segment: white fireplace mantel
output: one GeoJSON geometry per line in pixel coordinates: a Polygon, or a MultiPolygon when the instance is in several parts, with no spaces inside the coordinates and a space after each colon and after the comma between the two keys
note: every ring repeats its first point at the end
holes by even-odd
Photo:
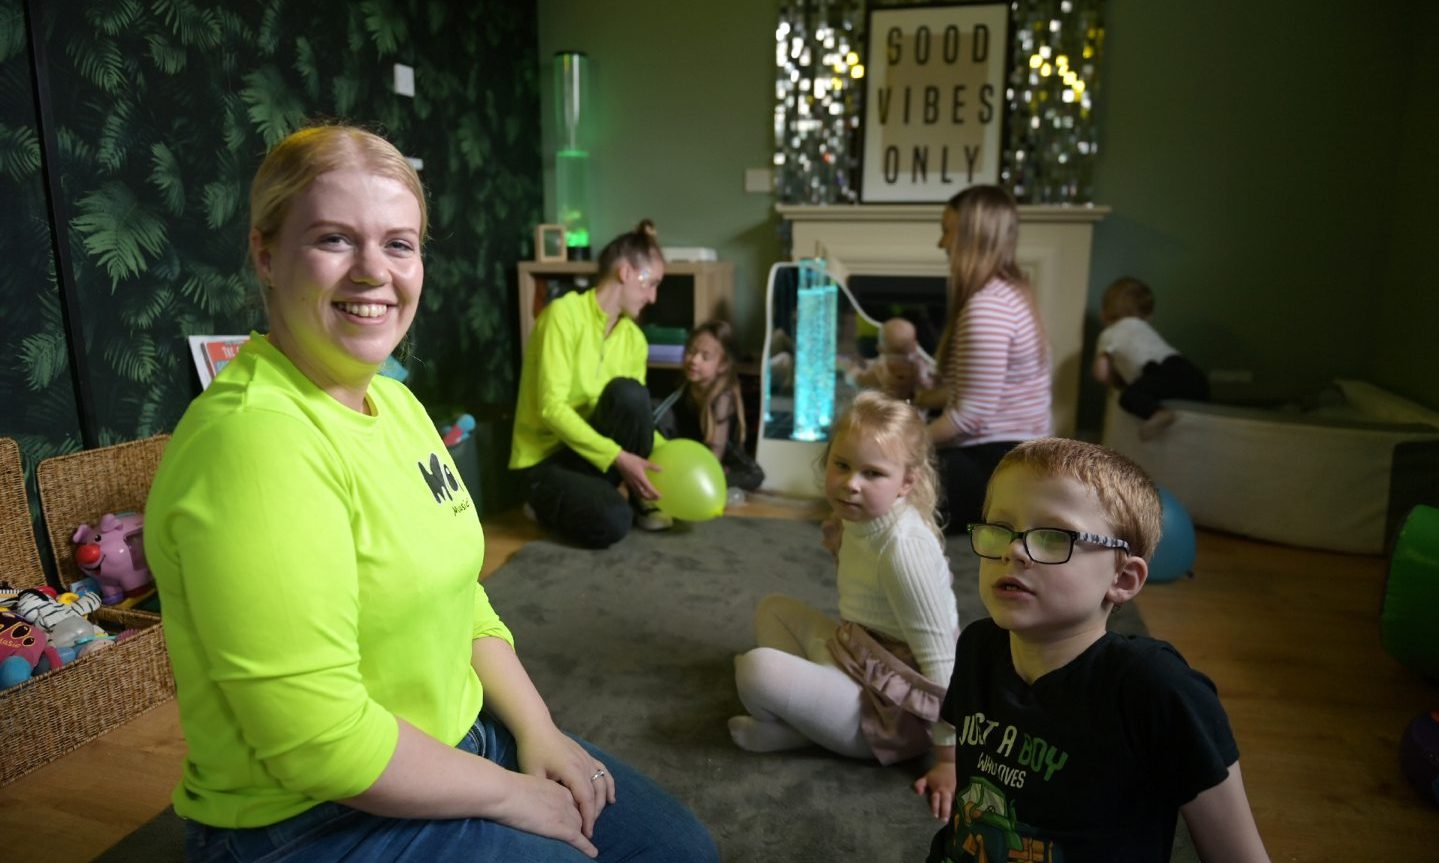
{"type": "MultiPolygon", "coordinates": [[[[1053,358],[1053,409],[1055,434],[1070,436],[1074,434],[1080,380],[1084,315],[1086,307],[1093,226],[1110,212],[1108,206],[1021,205],[1018,262],[1034,289],[1037,305],[1049,339],[1053,358]]],[[[823,257],[830,274],[843,283],[853,276],[948,276],[947,260],[938,245],[943,204],[916,205],[778,205],[775,210],[792,225],[792,258],[823,257]]]]}
{"type": "MultiPolygon", "coordinates": [[[[937,226],[943,207],[942,203],[926,204],[776,205],[776,211],[785,218],[794,221],[867,222],[882,221],[931,223],[937,226]]],[[[1096,222],[1109,212],[1109,207],[1094,205],[1038,205],[1020,204],[1021,221],[1072,222],[1096,222]]]]}

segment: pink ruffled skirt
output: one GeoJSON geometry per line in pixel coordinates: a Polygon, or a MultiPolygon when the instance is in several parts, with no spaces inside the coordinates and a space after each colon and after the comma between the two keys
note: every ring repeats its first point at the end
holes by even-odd
{"type": "Polygon", "coordinates": [[[838,664],[864,690],[861,711],[861,732],[878,761],[885,766],[923,754],[931,747],[931,724],[938,720],[947,687],[931,681],[918,670],[912,653],[906,643],[870,631],[852,621],[843,621],[826,645],[838,664]]]}

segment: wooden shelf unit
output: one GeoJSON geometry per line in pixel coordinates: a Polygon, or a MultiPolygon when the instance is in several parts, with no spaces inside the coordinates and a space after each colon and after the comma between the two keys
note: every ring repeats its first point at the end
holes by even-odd
{"type": "MultiPolygon", "coordinates": [[[[725,261],[702,262],[674,261],[665,264],[665,275],[659,287],[657,303],[647,309],[642,323],[651,321],[669,326],[683,326],[688,329],[713,318],[731,319],[733,307],[733,263],[725,261]]],[[[593,288],[597,281],[597,264],[592,261],[539,262],[523,261],[518,264],[519,322],[522,353],[538,315],[548,300],[552,284],[565,281],[589,280],[583,289],[593,288]]],[[[678,364],[663,364],[677,369],[678,364]]]]}

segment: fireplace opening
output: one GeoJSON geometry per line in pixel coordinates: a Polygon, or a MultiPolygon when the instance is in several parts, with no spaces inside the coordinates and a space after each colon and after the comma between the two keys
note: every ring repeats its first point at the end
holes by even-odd
{"type": "MultiPolygon", "coordinates": [[[[914,324],[919,343],[932,357],[935,353],[945,324],[947,280],[943,277],[925,276],[862,275],[855,274],[847,280],[847,286],[858,304],[867,315],[881,322],[894,317],[905,318],[914,324]]],[[[862,356],[873,357],[877,352],[875,334],[861,332],[856,341],[862,356]]]]}

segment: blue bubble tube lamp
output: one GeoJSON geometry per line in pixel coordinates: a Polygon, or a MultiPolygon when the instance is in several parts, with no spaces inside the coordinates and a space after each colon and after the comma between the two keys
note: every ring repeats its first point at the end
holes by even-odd
{"type": "Polygon", "coordinates": [[[834,418],[837,317],[837,287],[827,276],[822,259],[807,258],[801,261],[797,310],[797,334],[795,350],[795,389],[793,439],[813,441],[825,440],[834,418]]]}

